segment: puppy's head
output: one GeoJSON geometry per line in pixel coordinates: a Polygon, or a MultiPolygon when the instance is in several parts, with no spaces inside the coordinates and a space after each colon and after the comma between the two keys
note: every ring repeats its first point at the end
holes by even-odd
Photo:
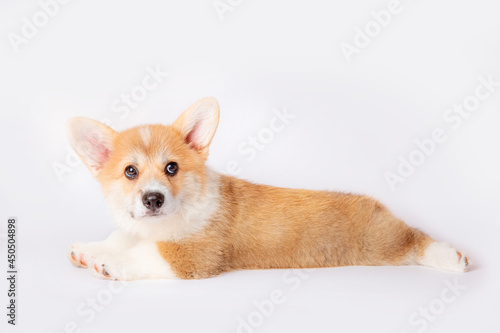
{"type": "MultiPolygon", "coordinates": [[[[205,166],[209,147],[217,128],[219,119],[219,109],[217,101],[213,98],[205,98],[196,103],[184,112],[171,126],[157,125],[143,125],[117,133],[103,124],[91,119],[78,117],[70,119],[68,123],[68,133],[72,146],[92,173],[101,184],[107,200],[120,223],[125,224],[126,228],[145,231],[151,225],[158,224],[179,223],[179,216],[186,216],[191,208],[201,203],[206,196],[207,184],[207,170],[205,166]]],[[[149,230],[154,233],[160,230],[149,230]]]]}

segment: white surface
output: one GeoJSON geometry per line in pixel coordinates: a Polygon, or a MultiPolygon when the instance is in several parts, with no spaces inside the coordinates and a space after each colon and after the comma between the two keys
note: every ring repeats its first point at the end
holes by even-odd
{"type": "MultiPolygon", "coordinates": [[[[69,321],[77,322],[82,332],[236,332],[240,318],[257,318],[255,302],[277,298],[276,309],[253,332],[418,332],[424,324],[410,324],[411,314],[429,306],[441,313],[428,322],[425,332],[499,332],[499,236],[500,160],[498,156],[500,89],[489,98],[454,131],[442,118],[446,110],[475,92],[479,76],[493,75],[500,81],[500,23],[496,1],[402,1],[403,9],[384,30],[348,64],[338,44],[353,41],[356,26],[362,27],[372,20],[369,12],[387,8],[388,1],[243,1],[221,21],[210,1],[74,1],[61,7],[56,16],[15,54],[6,35],[11,32],[20,33],[24,15],[29,18],[40,9],[37,1],[6,1],[0,3],[0,108],[1,112],[0,131],[0,196],[1,220],[0,233],[5,233],[7,215],[19,217],[19,326],[7,327],[2,309],[2,332],[62,332],[69,321]],[[107,294],[108,282],[97,280],[88,272],[72,267],[66,257],[69,246],[74,242],[104,239],[113,227],[97,183],[81,164],[58,180],[51,166],[55,162],[67,164],[66,119],[75,115],[110,120],[116,130],[143,123],[172,122],[184,109],[203,96],[217,96],[221,106],[221,124],[211,149],[209,165],[224,173],[230,160],[239,161],[242,178],[272,185],[363,192],[379,198],[404,220],[466,252],[474,263],[471,273],[460,275],[420,268],[337,268],[314,271],[301,278],[287,271],[241,271],[202,281],[148,281],[131,283],[87,323],[90,314],[78,315],[76,311],[89,298],[107,294]],[[399,155],[407,156],[415,150],[414,140],[428,138],[436,127],[444,128],[449,138],[404,182],[391,192],[383,173],[397,169],[399,155]],[[252,161],[238,152],[238,146],[270,125],[276,108],[296,115],[252,161]],[[113,113],[113,102],[133,89],[157,66],[170,73],[123,119],[126,109],[113,113]],[[467,288],[454,298],[447,283],[456,281],[467,288]]],[[[6,303],[6,281],[2,279],[0,304],[6,303]]],[[[5,266],[5,244],[2,240],[1,267],[5,266]]]]}

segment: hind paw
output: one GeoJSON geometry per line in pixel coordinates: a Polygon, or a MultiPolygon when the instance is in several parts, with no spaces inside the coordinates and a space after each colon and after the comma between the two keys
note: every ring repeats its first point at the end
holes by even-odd
{"type": "Polygon", "coordinates": [[[462,253],[458,251],[452,247],[448,244],[443,242],[432,242],[426,249],[423,258],[420,260],[420,264],[431,267],[439,269],[447,270],[457,272],[466,272],[470,263],[468,258],[462,253]]]}

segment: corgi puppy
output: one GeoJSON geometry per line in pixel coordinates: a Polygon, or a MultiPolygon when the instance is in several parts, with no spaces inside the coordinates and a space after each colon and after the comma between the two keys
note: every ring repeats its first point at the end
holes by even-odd
{"type": "Polygon", "coordinates": [[[204,98],[187,109],[171,126],[159,125],[145,125],[118,132],[97,121],[81,117],[69,119],[68,134],[72,146],[101,185],[116,224],[116,230],[105,241],[73,244],[69,252],[70,262],[79,267],[89,267],[99,278],[125,280],[178,278],[183,279],[200,279],[239,269],[317,268],[356,265],[419,265],[457,272],[465,272],[469,264],[467,257],[446,243],[436,241],[419,230],[408,226],[377,201],[367,196],[341,193],[279,188],[255,184],[212,171],[205,165],[219,121],[219,107],[215,98],[204,98]]]}

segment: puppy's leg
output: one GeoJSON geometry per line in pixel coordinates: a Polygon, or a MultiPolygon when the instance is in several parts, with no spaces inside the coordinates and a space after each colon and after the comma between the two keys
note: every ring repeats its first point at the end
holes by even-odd
{"type": "Polygon", "coordinates": [[[69,256],[70,261],[75,265],[79,267],[87,268],[95,257],[104,253],[122,252],[131,247],[138,242],[135,239],[116,229],[105,241],[83,243],[81,242],[73,244],[70,249],[69,256]]]}
{"type": "Polygon", "coordinates": [[[171,269],[169,264],[162,257],[159,252],[157,244],[154,242],[141,241],[131,248],[121,253],[106,253],[96,256],[93,262],[93,272],[100,278],[116,280],[125,280],[129,281],[133,280],[150,279],[175,279],[176,276],[171,269]]]}
{"type": "Polygon", "coordinates": [[[467,271],[469,261],[467,257],[445,242],[438,242],[416,229],[408,228],[407,235],[399,244],[411,244],[400,262],[395,264],[404,265],[420,265],[437,269],[463,273],[467,271]]]}
{"type": "Polygon", "coordinates": [[[445,270],[457,272],[465,272],[469,264],[468,258],[464,255],[446,243],[436,241],[419,230],[408,226],[403,222],[395,217],[385,208],[378,206],[375,210],[369,227],[366,239],[368,263],[372,265],[420,265],[445,270]]]}

